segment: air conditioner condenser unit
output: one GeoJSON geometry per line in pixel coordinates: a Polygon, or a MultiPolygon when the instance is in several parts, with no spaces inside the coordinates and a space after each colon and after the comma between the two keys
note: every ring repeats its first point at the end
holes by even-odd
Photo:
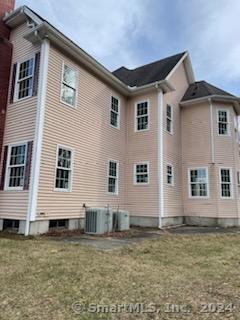
{"type": "Polygon", "coordinates": [[[129,212],[124,210],[115,210],[117,211],[113,211],[113,231],[120,231],[129,230],[130,226],[129,217],[129,212]]]}
{"type": "Polygon", "coordinates": [[[92,234],[102,234],[107,233],[112,231],[112,227],[113,225],[112,221],[113,215],[112,210],[108,208],[88,208],[86,209],[85,222],[85,233],[92,234]]]}

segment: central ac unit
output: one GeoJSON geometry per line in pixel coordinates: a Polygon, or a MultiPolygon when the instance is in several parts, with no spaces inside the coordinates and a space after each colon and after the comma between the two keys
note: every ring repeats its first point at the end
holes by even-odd
{"type": "Polygon", "coordinates": [[[113,211],[113,231],[120,231],[129,230],[129,212],[124,210],[115,210],[117,211],[113,211]]]}
{"type": "Polygon", "coordinates": [[[113,231],[112,230],[112,224],[113,226],[112,219],[112,210],[108,208],[87,208],[86,210],[85,223],[85,233],[92,234],[102,234],[113,231]]]}

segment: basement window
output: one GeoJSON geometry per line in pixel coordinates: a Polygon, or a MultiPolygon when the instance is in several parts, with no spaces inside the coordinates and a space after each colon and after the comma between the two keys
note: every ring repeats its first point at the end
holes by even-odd
{"type": "Polygon", "coordinates": [[[3,226],[3,230],[7,230],[18,231],[19,227],[19,220],[4,219],[3,226]]]}
{"type": "Polygon", "coordinates": [[[68,220],[66,219],[60,219],[58,220],[50,220],[49,223],[49,229],[63,228],[67,228],[68,226],[68,220]]]}

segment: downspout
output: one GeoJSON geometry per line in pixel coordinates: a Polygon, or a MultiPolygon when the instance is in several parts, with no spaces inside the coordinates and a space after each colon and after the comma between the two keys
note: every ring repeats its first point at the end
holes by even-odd
{"type": "Polygon", "coordinates": [[[158,189],[158,202],[159,224],[159,228],[162,228],[163,224],[162,223],[162,219],[164,215],[164,203],[163,176],[164,178],[163,171],[163,92],[161,88],[160,88],[158,84],[156,84],[157,92],[157,167],[158,189]]]}
{"type": "Polygon", "coordinates": [[[37,206],[38,189],[39,185],[39,180],[41,157],[42,146],[44,121],[45,109],[46,91],[47,85],[47,73],[48,69],[49,49],[50,45],[48,39],[44,39],[41,44],[40,64],[39,79],[38,90],[37,111],[35,127],[35,132],[33,152],[32,159],[32,165],[30,185],[29,196],[28,210],[25,229],[25,236],[29,235],[30,229],[30,222],[35,221],[37,206]]]}

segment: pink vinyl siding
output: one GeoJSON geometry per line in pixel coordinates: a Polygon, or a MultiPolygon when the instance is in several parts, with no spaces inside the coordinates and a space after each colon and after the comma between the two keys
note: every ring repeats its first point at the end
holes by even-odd
{"type": "Polygon", "coordinates": [[[37,219],[50,219],[67,218],[83,216],[84,212],[83,203],[87,206],[103,206],[108,205],[124,209],[125,201],[125,174],[124,170],[126,141],[126,105],[125,98],[120,95],[95,77],[82,67],[73,62],[52,46],[50,50],[48,80],[46,103],[45,121],[43,135],[43,142],[38,200],[37,219]],[[57,145],[65,146],[73,149],[74,157],[71,192],[54,192],[56,155],[57,145]],[[77,99],[75,109],[60,102],[62,66],[64,62],[78,73],[77,85],[77,99]],[[119,190],[118,195],[110,195],[107,190],[108,160],[114,160],[119,162],[119,190]],[[110,127],[110,108],[112,95],[120,98],[120,129],[110,127]]]}
{"type": "MultiPolygon", "coordinates": [[[[36,111],[37,97],[32,97],[11,104],[8,103],[6,116],[6,120],[4,138],[4,145],[14,143],[25,141],[34,141],[36,111]]],[[[0,191],[0,218],[24,219],[26,218],[28,203],[28,191],[0,191]]],[[[28,30],[27,24],[23,24],[11,31],[10,40],[13,44],[12,66],[17,62],[26,58],[27,59],[33,56],[40,50],[39,46],[34,46],[23,38],[23,35],[30,31],[28,30]]],[[[9,91],[10,93],[11,87],[10,86],[9,91]]],[[[11,85],[11,78],[10,83],[11,85]]]]}

